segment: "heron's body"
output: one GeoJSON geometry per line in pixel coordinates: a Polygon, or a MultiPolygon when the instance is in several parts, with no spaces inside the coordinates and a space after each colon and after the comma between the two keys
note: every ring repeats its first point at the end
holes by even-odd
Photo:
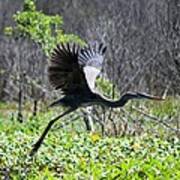
{"type": "MultiPolygon", "coordinates": [[[[120,100],[114,101],[107,99],[106,98],[99,95],[100,94],[92,93],[88,93],[90,94],[85,94],[69,95],[62,98],[54,102],[50,105],[50,107],[55,106],[59,106],[59,105],[70,108],[77,109],[79,107],[85,107],[95,105],[100,105],[113,108],[116,108],[124,106],[126,102],[127,102],[129,98],[127,97],[131,96],[137,96],[137,94],[132,94],[134,93],[128,94],[127,93],[124,97],[123,95],[120,100]]],[[[137,97],[133,97],[135,98],[137,97]]]]}
{"type": "Polygon", "coordinates": [[[53,106],[57,106],[61,105],[65,107],[73,108],[84,107],[89,106],[93,104],[94,101],[94,104],[97,100],[98,96],[99,95],[92,93],[88,94],[83,94],[71,95],[65,96],[62,98],[54,102],[50,105],[50,107],[53,106]]]}
{"type": "Polygon", "coordinates": [[[54,106],[61,105],[69,108],[67,111],[61,115],[50,121],[48,125],[43,133],[40,138],[35,145],[31,153],[32,154],[37,151],[46,135],[53,124],[55,122],[60,118],[69,113],[75,110],[80,107],[90,106],[95,104],[115,108],[124,106],[130,99],[143,99],[162,100],[162,98],[154,96],[149,95],[144,93],[134,92],[136,93],[129,92],[123,95],[120,99],[116,101],[112,101],[105,98],[101,95],[95,92],[94,89],[95,81],[101,69],[103,63],[104,55],[106,48],[103,44],[96,45],[83,48],[78,48],[80,46],[67,44],[68,45],[61,44],[56,47],[53,51],[49,66],[48,71],[49,80],[53,87],[60,90],[64,96],[58,100],[57,100],[49,106],[54,106]]]}

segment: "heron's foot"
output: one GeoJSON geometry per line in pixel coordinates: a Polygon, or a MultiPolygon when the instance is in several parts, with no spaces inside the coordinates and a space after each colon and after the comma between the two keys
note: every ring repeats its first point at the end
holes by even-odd
{"type": "Polygon", "coordinates": [[[29,155],[31,156],[31,157],[35,155],[35,154],[38,150],[40,148],[41,142],[39,141],[34,144],[32,149],[29,155]]]}

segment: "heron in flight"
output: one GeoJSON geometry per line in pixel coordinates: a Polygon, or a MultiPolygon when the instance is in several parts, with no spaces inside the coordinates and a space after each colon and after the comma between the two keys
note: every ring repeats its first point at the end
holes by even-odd
{"type": "Polygon", "coordinates": [[[159,100],[163,99],[160,97],[154,96],[143,93],[137,92],[128,92],[122,96],[119,100],[113,101],[106,98],[94,91],[94,86],[96,78],[100,72],[104,59],[104,55],[106,51],[106,47],[103,43],[91,45],[81,48],[75,44],[71,44],[67,43],[66,45],[64,44],[57,45],[57,46],[52,53],[48,70],[48,74],[49,80],[52,86],[57,90],[60,89],[64,96],[60,99],[57,100],[50,105],[51,107],[54,106],[61,105],[68,108],[66,111],[55,118],[51,120],[38,140],[34,145],[30,155],[33,155],[39,148],[48,132],[54,123],[60,118],[74,111],[80,107],[85,107],[93,105],[101,105],[113,108],[123,107],[130,99],[142,99],[159,100]]]}

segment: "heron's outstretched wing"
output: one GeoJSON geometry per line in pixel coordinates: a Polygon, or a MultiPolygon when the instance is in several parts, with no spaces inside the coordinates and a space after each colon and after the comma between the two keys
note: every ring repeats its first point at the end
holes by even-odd
{"type": "Polygon", "coordinates": [[[57,45],[52,54],[52,55],[48,69],[48,74],[49,80],[52,85],[56,89],[60,89],[64,94],[68,94],[85,93],[89,92],[90,90],[86,81],[86,79],[82,68],[79,64],[78,62],[78,58],[79,46],[75,45],[70,46],[70,44],[60,44],[62,45],[57,45]]]}
{"type": "Polygon", "coordinates": [[[101,70],[102,65],[104,60],[104,54],[106,50],[106,45],[105,47],[102,43],[100,44],[95,44],[91,46],[86,47],[80,50],[79,55],[78,53],[78,58],[79,64],[83,67],[83,71],[84,71],[87,82],[91,90],[93,90],[94,89],[96,77],[98,76],[101,70]]]}

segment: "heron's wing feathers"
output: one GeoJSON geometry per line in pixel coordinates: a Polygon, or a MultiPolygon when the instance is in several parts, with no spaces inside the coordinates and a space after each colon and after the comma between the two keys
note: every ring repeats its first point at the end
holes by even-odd
{"type": "Polygon", "coordinates": [[[83,70],[85,74],[86,79],[89,86],[92,90],[94,89],[96,77],[98,76],[101,70],[102,65],[104,60],[104,54],[106,50],[106,45],[105,47],[102,43],[100,44],[95,44],[91,46],[85,47],[81,49],[78,55],[78,59],[79,63],[83,68],[83,70]]]}
{"type": "Polygon", "coordinates": [[[94,67],[89,66],[85,66],[83,69],[83,70],[85,74],[85,75],[88,85],[92,91],[95,89],[95,82],[97,77],[100,73],[100,70],[94,67]]]}
{"type": "Polygon", "coordinates": [[[89,90],[88,84],[87,84],[83,70],[80,66],[78,62],[78,57],[79,47],[76,45],[69,46],[71,45],[69,44],[66,45],[62,44],[61,45],[57,45],[52,54],[48,71],[49,80],[52,85],[56,89],[60,89],[65,94],[73,94],[81,92],[81,93],[86,92],[89,90]]]}
{"type": "Polygon", "coordinates": [[[101,69],[103,62],[104,58],[104,54],[106,50],[106,46],[102,45],[104,44],[102,43],[98,44],[93,44],[95,45],[85,47],[81,49],[78,55],[79,64],[83,66],[90,66],[94,67],[98,69],[101,69]]]}

